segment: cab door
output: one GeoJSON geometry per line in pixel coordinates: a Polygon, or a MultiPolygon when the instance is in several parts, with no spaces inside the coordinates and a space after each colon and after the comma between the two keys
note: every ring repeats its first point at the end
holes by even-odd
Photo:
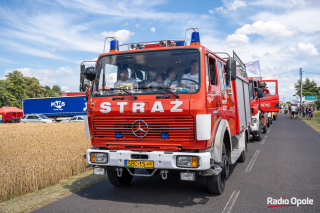
{"type": "Polygon", "coordinates": [[[264,112],[279,112],[279,103],[278,84],[278,80],[262,80],[259,82],[262,82],[266,83],[267,87],[267,91],[268,89],[270,93],[264,92],[264,97],[260,98],[260,109],[264,112]]]}

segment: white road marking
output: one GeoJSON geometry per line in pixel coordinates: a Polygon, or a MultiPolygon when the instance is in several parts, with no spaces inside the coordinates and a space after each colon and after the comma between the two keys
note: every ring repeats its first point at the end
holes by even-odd
{"type": "Polygon", "coordinates": [[[267,136],[266,136],[262,139],[261,144],[264,144],[267,138],[267,136]]]}
{"type": "Polygon", "coordinates": [[[240,192],[240,190],[234,190],[232,194],[224,209],[222,213],[229,213],[231,211],[234,204],[240,192]]]}
{"type": "Polygon", "coordinates": [[[256,151],[253,157],[250,162],[245,171],[248,172],[250,172],[258,156],[260,152],[260,150],[256,150],[256,151]]]}

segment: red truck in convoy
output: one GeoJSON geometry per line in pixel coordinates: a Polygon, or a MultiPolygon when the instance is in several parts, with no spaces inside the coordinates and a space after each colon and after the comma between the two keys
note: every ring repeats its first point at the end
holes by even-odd
{"type": "Polygon", "coordinates": [[[165,180],[172,170],[180,171],[180,180],[195,181],[197,175],[206,176],[209,193],[221,194],[224,190],[229,174],[229,164],[245,161],[251,121],[251,112],[249,96],[249,82],[243,75],[245,66],[234,52],[232,57],[227,53],[213,52],[200,44],[199,29],[190,27],[186,32],[192,31],[191,42],[188,46],[185,40],[171,40],[155,42],[144,42],[119,45],[117,39],[112,36],[110,44],[110,52],[99,55],[95,67],[85,67],[86,63],[81,63],[80,86],[81,91],[86,91],[88,102],[87,106],[88,115],[85,119],[86,136],[91,139],[92,148],[87,150],[86,157],[88,166],[93,166],[93,173],[99,175],[107,175],[111,183],[115,186],[123,186],[129,184],[134,176],[152,176],[158,174],[165,180]],[[221,55],[227,56],[227,60],[223,59],[221,55]],[[127,49],[120,51],[118,47],[127,49]]]}
{"type": "Polygon", "coordinates": [[[279,112],[279,105],[278,84],[278,80],[262,80],[261,78],[257,78],[249,77],[250,98],[252,117],[253,122],[250,127],[250,132],[252,139],[256,141],[260,141],[262,137],[261,134],[267,132],[267,127],[269,127],[272,122],[273,117],[272,116],[273,112],[279,112]]]}

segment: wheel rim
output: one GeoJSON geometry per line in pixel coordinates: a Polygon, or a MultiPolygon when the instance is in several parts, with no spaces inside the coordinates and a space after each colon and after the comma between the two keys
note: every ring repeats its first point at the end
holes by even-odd
{"type": "Polygon", "coordinates": [[[228,178],[229,174],[229,168],[228,159],[226,155],[224,154],[222,157],[223,163],[222,167],[221,180],[222,184],[226,184],[225,183],[228,178]]]}

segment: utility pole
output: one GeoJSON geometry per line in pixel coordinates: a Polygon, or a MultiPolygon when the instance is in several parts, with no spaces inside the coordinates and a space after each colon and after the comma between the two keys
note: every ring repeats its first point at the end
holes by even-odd
{"type": "Polygon", "coordinates": [[[302,107],[302,68],[300,68],[300,107],[302,107]]]}

